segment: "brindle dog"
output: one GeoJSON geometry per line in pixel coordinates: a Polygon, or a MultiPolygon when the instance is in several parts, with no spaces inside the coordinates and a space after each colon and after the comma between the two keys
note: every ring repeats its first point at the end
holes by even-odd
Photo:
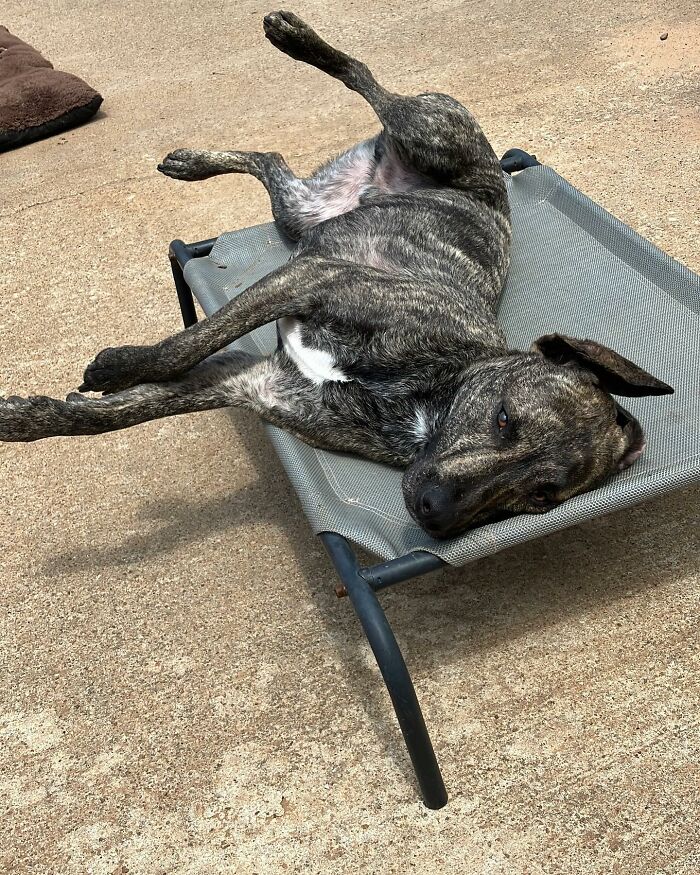
{"type": "Polygon", "coordinates": [[[637,459],[645,446],[640,424],[608,394],[635,396],[671,393],[672,389],[615,352],[595,342],[554,335],[539,338],[528,352],[509,350],[496,320],[497,305],[508,267],[511,230],[508,200],[499,161],[473,116],[453,98],[436,92],[403,98],[382,88],[364,64],[326,44],[310,27],[290,12],[275,12],[264,18],[265,35],[278,49],[325,72],[365,98],[377,114],[384,130],[322,167],[310,179],[297,179],[278,153],[174,151],[158,168],[175,179],[196,180],[230,172],[252,174],[268,188],[276,221],[298,243],[292,260],[243,292],[215,315],[157,344],[104,349],[88,367],[80,391],[104,392],[101,398],[72,393],[65,400],[12,397],[0,402],[0,440],[29,441],[56,435],[91,434],[129,427],[155,418],[227,406],[244,406],[315,447],[355,453],[406,470],[403,485],[408,511],[431,536],[447,537],[502,514],[542,512],[592,487],[637,459]],[[218,352],[245,333],[277,319],[281,344],[270,357],[256,358],[238,351],[218,352]]]}

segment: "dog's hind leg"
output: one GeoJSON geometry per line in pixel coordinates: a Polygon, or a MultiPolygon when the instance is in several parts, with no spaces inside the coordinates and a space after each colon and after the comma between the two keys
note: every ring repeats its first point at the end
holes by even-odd
{"type": "Polygon", "coordinates": [[[160,172],[174,179],[185,181],[196,181],[230,173],[240,173],[252,175],[264,183],[267,188],[277,185],[287,185],[298,179],[279,153],[246,151],[217,151],[188,149],[184,148],[169,153],[157,167],[160,172]]]}
{"type": "Polygon", "coordinates": [[[364,97],[381,118],[381,110],[394,96],[379,85],[369,69],[365,64],[326,43],[311,27],[293,13],[281,11],[270,13],[264,17],[264,33],[268,40],[278,49],[294,59],[310,64],[342,82],[347,87],[364,97]]]}
{"type": "Polygon", "coordinates": [[[506,193],[498,160],[477,121],[465,107],[448,95],[432,93],[409,97],[393,94],[380,85],[366,65],[328,44],[308,25],[291,12],[274,12],[264,17],[265,36],[279,49],[291,57],[316,67],[337,79],[368,101],[384,127],[387,151],[393,153],[401,164],[435,180],[442,185],[464,189],[487,198],[491,205],[507,213],[508,209],[506,193]]]}
{"type": "Polygon", "coordinates": [[[274,218],[289,237],[296,240],[309,228],[331,217],[348,211],[358,205],[360,196],[367,186],[371,184],[376,164],[375,159],[376,138],[363,142],[322,166],[310,177],[303,179],[296,177],[280,154],[268,152],[177,150],[166,156],[158,166],[158,170],[171,178],[188,181],[194,181],[229,173],[247,173],[262,181],[269,194],[274,218]]]}

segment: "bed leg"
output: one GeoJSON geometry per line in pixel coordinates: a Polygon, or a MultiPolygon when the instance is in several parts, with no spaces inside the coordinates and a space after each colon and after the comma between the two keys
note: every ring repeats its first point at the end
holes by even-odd
{"type": "Polygon", "coordinates": [[[361,575],[357,559],[347,541],[337,533],[323,532],[321,537],[341,578],[371,646],[390,695],[416,775],[425,805],[432,809],[439,809],[447,803],[447,793],[410,676],[392,630],[371,586],[361,575]]]}
{"type": "Polygon", "coordinates": [[[169,254],[170,263],[185,329],[189,327],[198,321],[193,294],[184,277],[181,262],[186,262],[191,256],[186,245],[178,240],[171,243],[169,254]]]}

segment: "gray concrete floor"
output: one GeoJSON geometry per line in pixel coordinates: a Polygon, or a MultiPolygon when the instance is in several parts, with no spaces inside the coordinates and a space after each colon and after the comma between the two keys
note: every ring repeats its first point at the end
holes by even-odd
{"type": "MultiPolygon", "coordinates": [[[[698,492],[689,490],[511,551],[472,567],[407,584],[383,598],[414,676],[452,796],[445,810],[430,813],[418,803],[407,759],[378,674],[348,604],[335,599],[330,568],[254,418],[216,413],[158,422],[112,436],[0,446],[2,683],[0,687],[0,870],[8,873],[242,875],[277,873],[594,873],[690,875],[699,873],[698,492]]],[[[4,0],[2,22],[64,68],[81,74],[105,95],[104,113],[82,129],[0,156],[1,323],[0,392],[63,394],[78,384],[83,365],[104,345],[155,340],[179,327],[165,252],[171,237],[196,239],[269,218],[266,196],[255,181],[231,176],[188,187],[158,176],[154,163],[174,146],[276,148],[300,171],[375,129],[370,109],[339,85],[275,52],[261,37],[262,6],[254,2],[89,2],[4,0]]],[[[528,148],[633,227],[695,270],[700,269],[700,27],[691,0],[596,2],[509,2],[335,3],[319,0],[295,8],[324,34],[366,61],[386,84],[399,91],[446,90],[473,108],[499,152],[512,145],[528,148]]]]}

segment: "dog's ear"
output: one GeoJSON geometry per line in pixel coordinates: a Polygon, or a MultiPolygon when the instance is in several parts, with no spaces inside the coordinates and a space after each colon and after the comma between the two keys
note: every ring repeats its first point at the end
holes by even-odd
{"type": "Polygon", "coordinates": [[[564,365],[572,363],[576,364],[592,373],[597,379],[598,384],[606,391],[612,394],[630,397],[638,397],[652,395],[672,394],[674,389],[611,349],[594,341],[577,339],[558,334],[551,334],[538,338],[530,349],[539,353],[552,362],[564,365]]]}

